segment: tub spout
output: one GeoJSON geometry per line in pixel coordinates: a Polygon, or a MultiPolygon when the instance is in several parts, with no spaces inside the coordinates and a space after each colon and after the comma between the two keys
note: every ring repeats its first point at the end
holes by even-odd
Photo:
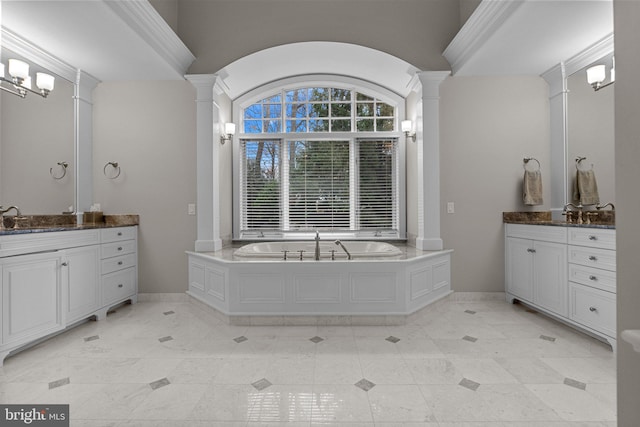
{"type": "Polygon", "coordinates": [[[342,243],[340,240],[336,240],[334,243],[342,248],[347,255],[349,261],[350,260],[352,259],[351,255],[346,248],[342,243]]]}
{"type": "Polygon", "coordinates": [[[315,242],[315,252],[314,259],[317,261],[321,260],[320,259],[320,238],[319,233],[316,229],[315,242]]]}

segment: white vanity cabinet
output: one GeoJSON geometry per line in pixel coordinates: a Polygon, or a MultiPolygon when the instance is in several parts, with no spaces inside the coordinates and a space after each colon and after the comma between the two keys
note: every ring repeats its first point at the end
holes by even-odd
{"type": "Polygon", "coordinates": [[[90,317],[103,318],[109,308],[126,301],[137,302],[137,226],[126,227],[102,228],[0,235],[0,366],[7,355],[13,351],[90,317]]]}
{"type": "Polygon", "coordinates": [[[569,232],[569,283],[570,319],[599,334],[604,334],[609,342],[615,345],[616,329],[616,268],[615,231],[606,229],[576,229],[569,232]]]}
{"type": "Polygon", "coordinates": [[[23,255],[0,259],[0,269],[2,273],[2,322],[0,353],[3,348],[11,348],[39,338],[63,329],[65,325],[63,293],[65,293],[63,284],[66,278],[66,267],[62,265],[63,251],[58,251],[44,253],[23,255]]]}
{"type": "Polygon", "coordinates": [[[556,226],[517,224],[505,224],[505,273],[507,301],[519,300],[555,318],[607,341],[615,348],[616,342],[616,273],[615,230],[584,227],[556,226]]]}
{"type": "Polygon", "coordinates": [[[567,233],[565,227],[545,226],[525,226],[517,224],[507,224],[506,231],[506,292],[514,297],[525,302],[531,303],[556,314],[563,316],[568,314],[566,270],[567,272],[567,233]]]}

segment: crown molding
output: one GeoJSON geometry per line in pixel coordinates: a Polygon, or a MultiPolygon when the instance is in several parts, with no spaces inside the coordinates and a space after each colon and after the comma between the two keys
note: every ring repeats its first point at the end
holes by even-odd
{"type": "Polygon", "coordinates": [[[484,0],[479,5],[442,54],[447,59],[451,66],[453,75],[459,72],[464,66],[478,50],[496,31],[524,2],[522,1],[490,1],[484,0]]]}
{"type": "Polygon", "coordinates": [[[614,34],[610,32],[610,34],[572,57],[565,62],[566,71],[567,75],[570,75],[597,61],[614,52],[614,34]]]}
{"type": "Polygon", "coordinates": [[[21,56],[27,60],[36,64],[46,69],[60,77],[75,84],[77,69],[70,65],[7,29],[2,26],[1,33],[2,47],[7,49],[21,56]]]}
{"type": "Polygon", "coordinates": [[[195,57],[170,27],[148,1],[104,1],[104,4],[108,7],[130,27],[134,31],[162,58],[174,69],[179,76],[183,76],[186,72],[188,68],[195,59],[195,57]]]}

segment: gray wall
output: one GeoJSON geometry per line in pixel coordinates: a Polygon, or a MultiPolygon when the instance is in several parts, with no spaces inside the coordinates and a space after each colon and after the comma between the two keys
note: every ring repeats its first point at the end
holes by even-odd
{"type": "Polygon", "coordinates": [[[169,81],[147,82],[102,82],[94,91],[94,202],[100,203],[104,213],[132,213],[140,215],[139,239],[139,290],[146,293],[183,292],[187,289],[187,261],[184,251],[193,249],[196,233],[196,217],[187,215],[187,205],[196,201],[195,89],[187,81],[169,81]],[[103,173],[104,164],[111,161],[120,163],[121,175],[116,180],[107,179],[103,173]]]}
{"type": "MultiPolygon", "coordinates": [[[[640,133],[640,122],[637,115],[640,110],[640,87],[637,83],[637,71],[640,67],[638,22],[640,22],[640,1],[614,0],[614,17],[616,60],[615,107],[616,159],[617,239],[617,290],[618,318],[617,327],[618,333],[626,329],[640,329],[640,265],[638,258],[640,251],[640,194],[637,187],[640,182],[640,145],[638,141],[640,133]]],[[[640,418],[640,354],[634,352],[629,344],[618,340],[618,426],[623,427],[636,427],[640,418]]]]}
{"type": "Polygon", "coordinates": [[[450,77],[441,84],[441,232],[445,247],[454,249],[452,260],[452,284],[455,291],[467,291],[504,292],[504,238],[502,218],[502,211],[549,210],[549,119],[548,86],[541,77],[450,77]],[[522,202],[523,157],[536,157],[542,165],[544,206],[525,207],[522,202]],[[447,202],[455,202],[455,213],[447,214],[447,202]]]}
{"type": "Polygon", "coordinates": [[[207,0],[181,0],[179,4],[178,25],[178,34],[197,58],[189,73],[213,73],[234,61],[249,54],[271,47],[290,43],[308,41],[332,41],[356,44],[376,49],[398,57],[423,70],[446,70],[450,68],[447,62],[441,54],[459,29],[459,6],[457,0],[399,0],[387,1],[351,0],[298,1],[286,0],[207,0]]]}

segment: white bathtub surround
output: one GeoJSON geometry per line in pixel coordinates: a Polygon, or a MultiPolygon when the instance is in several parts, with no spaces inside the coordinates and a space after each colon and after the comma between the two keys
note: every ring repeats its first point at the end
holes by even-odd
{"type": "MultiPolygon", "coordinates": [[[[283,242],[266,242],[247,244],[234,251],[234,257],[250,258],[253,257],[262,258],[279,259],[284,260],[284,252],[287,251],[287,259],[295,260],[300,258],[300,251],[303,251],[302,255],[304,259],[313,259],[316,245],[315,241],[287,241],[283,242]]],[[[397,247],[389,243],[372,241],[346,241],[342,243],[347,249],[353,258],[376,258],[381,257],[385,258],[402,256],[403,252],[397,247]]],[[[333,257],[337,259],[346,259],[347,255],[342,249],[331,241],[323,241],[318,244],[321,258],[326,259],[333,257]]]]}
{"type": "MultiPolygon", "coordinates": [[[[318,261],[306,258],[274,259],[238,256],[235,249],[230,248],[212,253],[187,252],[189,259],[189,295],[229,317],[229,323],[246,325],[265,324],[289,325],[292,317],[316,317],[315,321],[304,319],[305,323],[318,324],[332,321],[337,316],[342,318],[341,324],[403,324],[411,314],[451,293],[450,272],[450,250],[436,251],[423,251],[404,246],[397,246],[400,254],[385,258],[379,254],[368,257],[361,255],[351,260],[322,258],[318,261]]],[[[357,242],[345,242],[347,247],[357,242]]],[[[277,249],[271,246],[272,254],[277,249]]]]}

